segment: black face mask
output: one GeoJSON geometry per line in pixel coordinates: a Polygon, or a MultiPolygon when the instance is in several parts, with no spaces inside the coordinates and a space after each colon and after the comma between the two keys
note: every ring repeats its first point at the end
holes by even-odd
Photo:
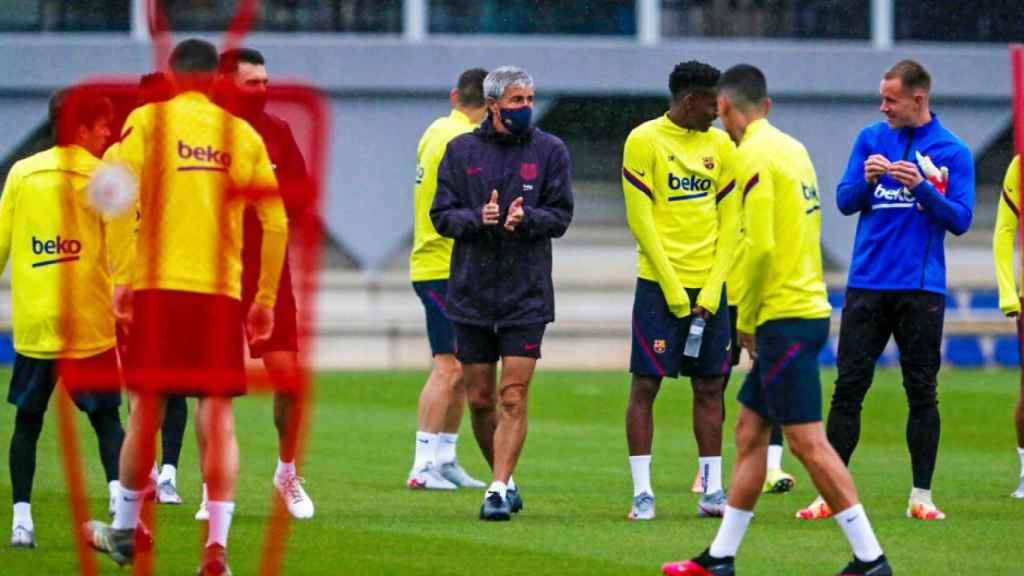
{"type": "Polygon", "coordinates": [[[239,103],[241,108],[241,112],[244,117],[251,118],[257,117],[264,112],[267,100],[267,96],[265,92],[260,92],[251,94],[239,94],[239,103]]]}

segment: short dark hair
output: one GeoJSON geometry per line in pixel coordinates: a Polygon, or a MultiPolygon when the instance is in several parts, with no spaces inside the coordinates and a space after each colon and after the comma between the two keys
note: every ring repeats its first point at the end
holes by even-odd
{"type": "Polygon", "coordinates": [[[165,101],[173,97],[173,85],[164,73],[158,71],[144,75],[140,79],[137,91],[136,106],[142,106],[147,104],[165,101]]]}
{"type": "Polygon", "coordinates": [[[695,91],[706,91],[713,92],[721,74],[720,70],[706,63],[691,60],[676,65],[669,76],[669,89],[674,100],[683,97],[695,91]]]}
{"type": "Polygon", "coordinates": [[[718,83],[719,92],[727,92],[731,101],[736,105],[742,108],[761,104],[768,96],[766,79],[761,69],[749,64],[738,64],[727,69],[721,76],[718,83]]]}
{"type": "Polygon", "coordinates": [[[921,63],[909,59],[905,59],[898,62],[894,65],[884,74],[883,78],[887,80],[896,79],[900,80],[904,89],[909,90],[921,89],[928,93],[931,87],[931,76],[921,63]]]}
{"type": "Polygon", "coordinates": [[[236,72],[240,63],[245,63],[253,65],[266,65],[265,57],[258,50],[250,48],[238,48],[225,51],[219,55],[218,73],[228,75],[236,72]]]}
{"type": "Polygon", "coordinates": [[[218,57],[217,50],[213,44],[197,38],[191,38],[183,41],[176,45],[170,56],[169,63],[170,70],[177,74],[207,74],[215,72],[218,66],[218,57]]]}
{"type": "Polygon", "coordinates": [[[73,145],[77,130],[81,125],[91,129],[102,118],[113,119],[113,105],[110,99],[92,90],[64,88],[57,91],[52,94],[49,101],[49,119],[52,137],[55,145],[62,146],[73,145]]]}
{"type": "Polygon", "coordinates": [[[482,68],[472,68],[464,71],[459,78],[457,88],[457,101],[460,106],[468,108],[482,108],[485,104],[485,99],[483,89],[483,82],[489,71],[482,68]]]}

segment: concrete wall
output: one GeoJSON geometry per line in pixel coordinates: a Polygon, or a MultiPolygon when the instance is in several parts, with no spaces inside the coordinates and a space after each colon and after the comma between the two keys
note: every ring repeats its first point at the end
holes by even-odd
{"type": "MultiPolygon", "coordinates": [[[[978,152],[1009,122],[1009,61],[1005,47],[898,45],[894,50],[875,50],[862,43],[712,40],[667,42],[644,47],[631,40],[601,40],[545,38],[433,37],[425,44],[414,45],[392,38],[305,34],[254,36],[248,43],[264,51],[274,78],[296,79],[321,87],[330,95],[333,120],[326,221],[330,230],[366,270],[377,270],[399,251],[412,230],[411,195],[416,139],[431,119],[447,112],[446,94],[458,73],[469,67],[515,63],[534,74],[539,96],[545,104],[561,95],[664,95],[666,74],[677,61],[701,59],[723,68],[744,60],[764,69],[777,104],[773,121],[805,142],[817,166],[823,195],[830,196],[842,172],[852,139],[864,124],[878,119],[877,92],[880,73],[897,60],[908,56],[922,61],[933,73],[935,107],[945,122],[978,152]]],[[[91,76],[122,75],[132,79],[153,68],[151,47],[114,35],[1,35],[0,50],[10,56],[0,61],[0,151],[6,153],[45,116],[45,94],[60,85],[91,76]]],[[[824,209],[825,248],[839,262],[848,260],[854,221],[824,209]]]]}

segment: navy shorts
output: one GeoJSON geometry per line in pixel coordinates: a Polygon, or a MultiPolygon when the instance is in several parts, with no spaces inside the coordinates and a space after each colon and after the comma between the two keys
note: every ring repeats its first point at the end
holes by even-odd
{"type": "Polygon", "coordinates": [[[541,345],[546,327],[546,324],[537,324],[496,328],[454,323],[456,338],[456,357],[462,364],[496,363],[500,357],[524,357],[537,359],[541,358],[541,345]]]}
{"type": "Polygon", "coordinates": [[[729,306],[731,343],[730,344],[730,370],[739,364],[741,356],[741,350],[738,337],[737,321],[738,317],[738,308],[735,306],[729,306]]]}
{"type": "Polygon", "coordinates": [[[97,375],[110,374],[116,379],[108,384],[94,387],[117,390],[109,391],[84,392],[80,390],[91,386],[87,383],[66,382],[65,387],[72,391],[71,397],[78,408],[88,414],[104,409],[116,409],[121,405],[120,382],[116,380],[118,372],[118,364],[116,352],[113,348],[103,353],[89,358],[69,360],[39,359],[16,354],[7,400],[21,411],[36,414],[45,413],[58,378],[58,363],[70,363],[68,375],[81,370],[84,377],[88,378],[90,373],[97,375]]]}
{"type": "MultiPolygon", "coordinates": [[[[658,283],[638,278],[635,294],[632,323],[632,347],[630,371],[634,375],[675,378],[679,376],[700,377],[717,377],[726,375],[730,368],[731,337],[729,309],[724,287],[719,311],[709,319],[704,331],[698,358],[685,357],[683,353],[692,317],[678,318],[671,313],[658,283]]],[[[695,303],[700,290],[686,288],[690,301],[695,303]]]]}
{"type": "Polygon", "coordinates": [[[757,358],[738,395],[739,402],[772,423],[785,425],[818,422],[822,421],[822,400],[818,356],[828,340],[830,319],[787,319],[768,321],[757,327],[755,335],[757,358]]]}
{"type": "Polygon", "coordinates": [[[455,335],[453,325],[447,316],[445,303],[448,280],[440,280],[420,281],[412,283],[414,290],[424,306],[426,318],[428,339],[429,339],[432,355],[451,354],[455,353],[455,335]]]}

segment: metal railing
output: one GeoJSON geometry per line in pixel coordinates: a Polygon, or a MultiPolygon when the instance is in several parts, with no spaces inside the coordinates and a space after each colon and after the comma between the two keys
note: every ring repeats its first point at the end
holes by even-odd
{"type": "MultiPolygon", "coordinates": [[[[423,42],[432,35],[492,34],[503,35],[546,35],[630,38],[648,46],[669,39],[718,37],[863,40],[880,49],[890,48],[896,41],[1007,42],[1024,40],[1024,13],[1017,0],[982,0],[966,3],[956,0],[935,0],[925,3],[909,0],[263,0],[256,28],[261,31],[280,32],[298,31],[400,35],[410,42],[423,42]]],[[[143,11],[144,0],[0,0],[0,31],[41,32],[81,31],[130,32],[135,39],[144,40],[148,33],[143,11]]],[[[173,29],[182,31],[221,30],[228,24],[238,0],[162,0],[173,29]]]]}

